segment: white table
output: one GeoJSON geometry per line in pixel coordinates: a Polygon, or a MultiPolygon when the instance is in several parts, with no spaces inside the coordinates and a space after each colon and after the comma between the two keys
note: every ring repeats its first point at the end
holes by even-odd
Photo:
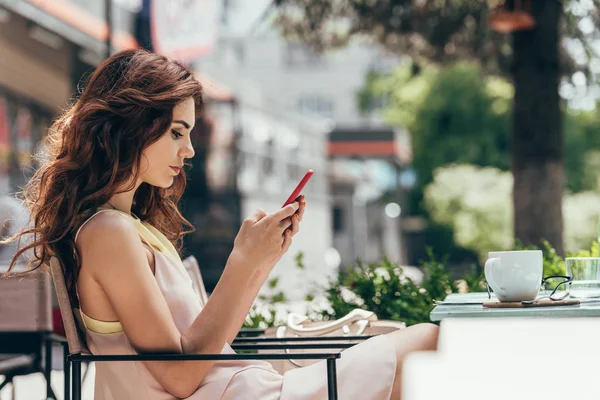
{"type": "MultiPolygon", "coordinates": [[[[440,321],[447,318],[476,318],[527,317],[600,317],[600,298],[590,303],[583,303],[579,305],[548,307],[506,308],[484,308],[482,304],[454,305],[438,305],[431,311],[430,316],[431,321],[440,321]]],[[[445,302],[478,302],[489,301],[487,292],[475,292],[477,293],[451,294],[446,297],[445,302]]],[[[496,299],[492,294],[492,301],[496,299]]]]}

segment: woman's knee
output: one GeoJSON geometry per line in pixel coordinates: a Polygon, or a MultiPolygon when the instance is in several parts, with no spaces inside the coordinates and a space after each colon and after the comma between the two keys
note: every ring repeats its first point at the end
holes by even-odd
{"type": "Polygon", "coordinates": [[[407,328],[396,331],[391,333],[390,336],[394,344],[399,355],[402,355],[412,351],[435,350],[437,346],[439,327],[436,325],[428,323],[423,323],[421,324],[413,325],[407,328]]]}
{"type": "Polygon", "coordinates": [[[437,348],[438,339],[439,333],[439,326],[431,323],[422,323],[413,326],[416,331],[415,333],[421,338],[421,342],[424,350],[433,350],[437,348]]]}

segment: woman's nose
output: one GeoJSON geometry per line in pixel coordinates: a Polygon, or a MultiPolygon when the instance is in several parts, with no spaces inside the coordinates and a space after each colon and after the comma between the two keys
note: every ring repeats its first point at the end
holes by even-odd
{"type": "Polygon", "coordinates": [[[195,153],[194,149],[190,141],[185,146],[181,151],[181,155],[183,158],[190,159],[194,157],[195,153]]]}

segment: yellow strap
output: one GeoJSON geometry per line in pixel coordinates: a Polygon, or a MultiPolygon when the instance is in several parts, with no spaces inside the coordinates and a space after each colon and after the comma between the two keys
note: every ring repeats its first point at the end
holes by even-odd
{"type": "Polygon", "coordinates": [[[142,222],[137,219],[136,227],[138,231],[150,244],[154,246],[160,251],[168,256],[175,262],[183,266],[181,259],[177,251],[171,242],[158,230],[150,224],[146,222],[142,222]]]}
{"type": "Polygon", "coordinates": [[[109,334],[113,333],[122,332],[123,328],[119,321],[102,321],[94,319],[88,316],[82,311],[79,309],[75,309],[79,311],[82,321],[86,329],[96,333],[103,334],[109,334]]]}
{"type": "Polygon", "coordinates": [[[172,259],[176,263],[183,266],[181,259],[177,251],[171,242],[158,230],[149,223],[147,222],[143,222],[138,218],[122,211],[110,208],[103,208],[115,211],[123,215],[133,221],[137,231],[147,242],[158,250],[172,259]]]}

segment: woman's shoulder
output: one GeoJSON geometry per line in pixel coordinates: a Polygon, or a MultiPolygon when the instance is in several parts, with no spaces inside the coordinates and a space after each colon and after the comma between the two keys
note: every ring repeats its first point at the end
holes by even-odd
{"type": "Polygon", "coordinates": [[[76,245],[80,252],[82,265],[96,277],[120,276],[124,270],[136,270],[135,266],[142,268],[148,268],[148,259],[144,247],[137,230],[133,223],[124,216],[115,212],[107,211],[95,214],[84,223],[76,240],[76,245]]]}
{"type": "Polygon", "coordinates": [[[102,210],[95,213],[84,221],[76,233],[75,241],[79,246],[90,243],[96,245],[111,244],[124,242],[128,244],[135,240],[139,242],[137,230],[131,221],[124,216],[115,211],[109,210],[102,210]]]}

